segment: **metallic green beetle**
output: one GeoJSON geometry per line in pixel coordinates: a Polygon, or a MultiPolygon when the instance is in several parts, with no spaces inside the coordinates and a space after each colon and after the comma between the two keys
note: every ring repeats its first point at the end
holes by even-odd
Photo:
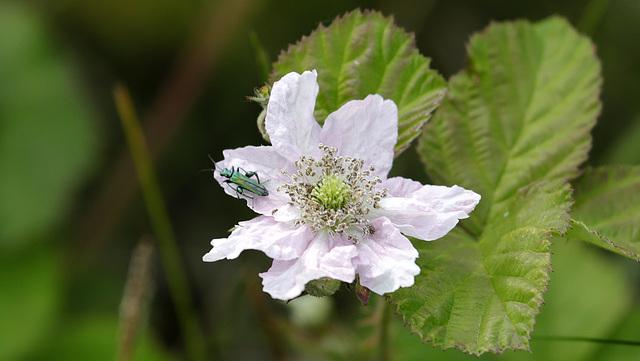
{"type": "MultiPolygon", "coordinates": [[[[221,169],[218,168],[215,161],[209,156],[210,160],[214,163],[214,168],[219,169],[220,175],[228,179],[224,181],[231,188],[236,191],[237,196],[239,199],[241,194],[248,198],[254,198],[244,192],[247,191],[259,196],[268,196],[269,194],[268,190],[261,184],[257,172],[253,171],[246,171],[240,167],[236,168],[232,166],[230,170],[225,168],[221,169]],[[250,179],[255,176],[256,180],[250,179]],[[230,185],[235,184],[235,188],[230,185]]],[[[206,169],[211,171],[215,171],[215,169],[206,169]]]]}
{"type": "Polygon", "coordinates": [[[244,190],[259,196],[268,196],[269,192],[260,182],[257,172],[251,171],[246,171],[238,166],[237,171],[234,166],[229,169],[224,169],[220,170],[220,175],[229,179],[223,181],[228,184],[231,188],[235,190],[239,199],[241,194],[249,198],[254,198],[244,193],[244,190]],[[250,178],[255,176],[257,181],[250,178]],[[235,189],[230,185],[235,184],[235,189]]]}

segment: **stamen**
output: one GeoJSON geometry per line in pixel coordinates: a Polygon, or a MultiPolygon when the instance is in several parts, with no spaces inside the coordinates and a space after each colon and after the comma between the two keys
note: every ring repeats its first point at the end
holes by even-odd
{"type": "MultiPolygon", "coordinates": [[[[290,204],[296,206],[300,209],[300,218],[294,221],[295,225],[307,224],[313,232],[327,231],[329,235],[339,234],[354,243],[358,243],[361,238],[370,237],[374,231],[369,224],[369,215],[371,209],[378,208],[378,202],[388,194],[388,189],[375,187],[382,182],[378,176],[370,177],[375,168],[372,164],[364,168],[364,160],[347,156],[336,156],[337,148],[319,144],[322,154],[319,160],[304,156],[294,163],[299,170],[290,176],[291,182],[283,184],[277,189],[290,197],[290,204]]],[[[283,169],[282,173],[287,174],[283,169]]]]}

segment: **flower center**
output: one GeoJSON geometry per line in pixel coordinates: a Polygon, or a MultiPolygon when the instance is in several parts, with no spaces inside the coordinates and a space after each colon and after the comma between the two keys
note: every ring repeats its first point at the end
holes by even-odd
{"type": "Polygon", "coordinates": [[[278,189],[288,195],[291,200],[288,204],[299,207],[300,217],[294,221],[297,225],[307,224],[313,232],[317,233],[325,229],[332,235],[337,233],[356,243],[363,237],[369,236],[375,231],[369,224],[371,210],[378,207],[378,202],[387,195],[388,190],[384,188],[375,188],[381,181],[379,177],[370,175],[375,169],[371,164],[367,169],[363,169],[364,160],[346,156],[336,156],[338,149],[318,144],[323,153],[319,160],[304,156],[294,163],[299,168],[296,173],[291,175],[291,182],[282,184],[278,189]]]}
{"type": "Polygon", "coordinates": [[[340,175],[332,174],[331,175],[325,176],[323,180],[316,184],[311,194],[325,209],[333,209],[335,210],[344,207],[350,199],[351,191],[351,187],[345,183],[340,175]]]}

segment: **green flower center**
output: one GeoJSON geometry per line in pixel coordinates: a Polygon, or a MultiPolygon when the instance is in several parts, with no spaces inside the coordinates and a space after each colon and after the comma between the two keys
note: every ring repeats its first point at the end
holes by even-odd
{"type": "MultiPolygon", "coordinates": [[[[290,182],[281,184],[278,188],[278,192],[282,192],[290,197],[288,204],[299,208],[299,217],[293,221],[295,225],[308,225],[313,233],[327,231],[330,236],[339,234],[355,243],[365,237],[369,237],[374,231],[370,225],[371,211],[379,207],[378,202],[388,194],[388,189],[377,186],[383,181],[377,176],[371,175],[375,170],[372,164],[364,168],[364,160],[351,157],[337,155],[337,149],[319,144],[322,154],[319,159],[303,156],[295,162],[298,171],[290,175],[290,182]]],[[[288,170],[282,170],[282,174],[288,174],[288,170]]],[[[271,214],[275,214],[278,210],[274,209],[271,214]]]]}
{"type": "Polygon", "coordinates": [[[315,200],[316,200],[327,209],[332,209],[336,210],[345,206],[350,199],[352,191],[351,187],[345,182],[342,176],[335,174],[324,176],[324,179],[315,186],[311,194],[315,200]]]}

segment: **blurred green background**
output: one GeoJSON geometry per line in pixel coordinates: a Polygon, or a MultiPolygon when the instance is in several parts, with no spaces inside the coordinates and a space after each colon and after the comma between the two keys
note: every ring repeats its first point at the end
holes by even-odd
{"type": "MultiPolygon", "coordinates": [[[[394,16],[398,25],[415,34],[419,50],[432,59],[432,66],[447,78],[465,66],[465,41],[493,21],[524,19],[534,21],[559,13],[593,39],[603,66],[603,110],[594,134],[590,165],[640,163],[640,0],[550,1],[525,2],[464,0],[442,1],[341,1],[307,2],[288,0],[48,0],[0,1],[0,360],[186,360],[184,342],[158,251],[133,253],[137,246],[153,244],[154,236],[113,100],[112,87],[119,81],[130,89],[146,133],[188,281],[196,319],[204,335],[207,360],[364,360],[377,358],[375,323],[389,311],[377,298],[365,309],[352,293],[340,292],[329,300],[296,300],[286,305],[263,294],[257,273],[268,269],[270,260],[259,252],[246,252],[237,260],[206,264],[200,259],[210,248],[209,239],[223,237],[236,222],[254,217],[244,202],[228,197],[204,169],[212,167],[207,155],[220,160],[222,149],[264,144],[254,124],[261,107],[243,98],[266,81],[267,71],[259,54],[274,62],[281,50],[323,24],[354,8],[375,9],[394,16]]],[[[640,347],[552,339],[569,336],[640,341],[639,264],[561,239],[555,241],[552,279],[533,336],[532,353],[508,351],[505,355],[483,355],[482,359],[640,360],[640,347]]],[[[395,315],[390,326],[392,360],[464,360],[472,358],[457,350],[441,351],[421,342],[395,315]]],[[[411,148],[397,159],[393,173],[429,182],[411,148]]]]}

